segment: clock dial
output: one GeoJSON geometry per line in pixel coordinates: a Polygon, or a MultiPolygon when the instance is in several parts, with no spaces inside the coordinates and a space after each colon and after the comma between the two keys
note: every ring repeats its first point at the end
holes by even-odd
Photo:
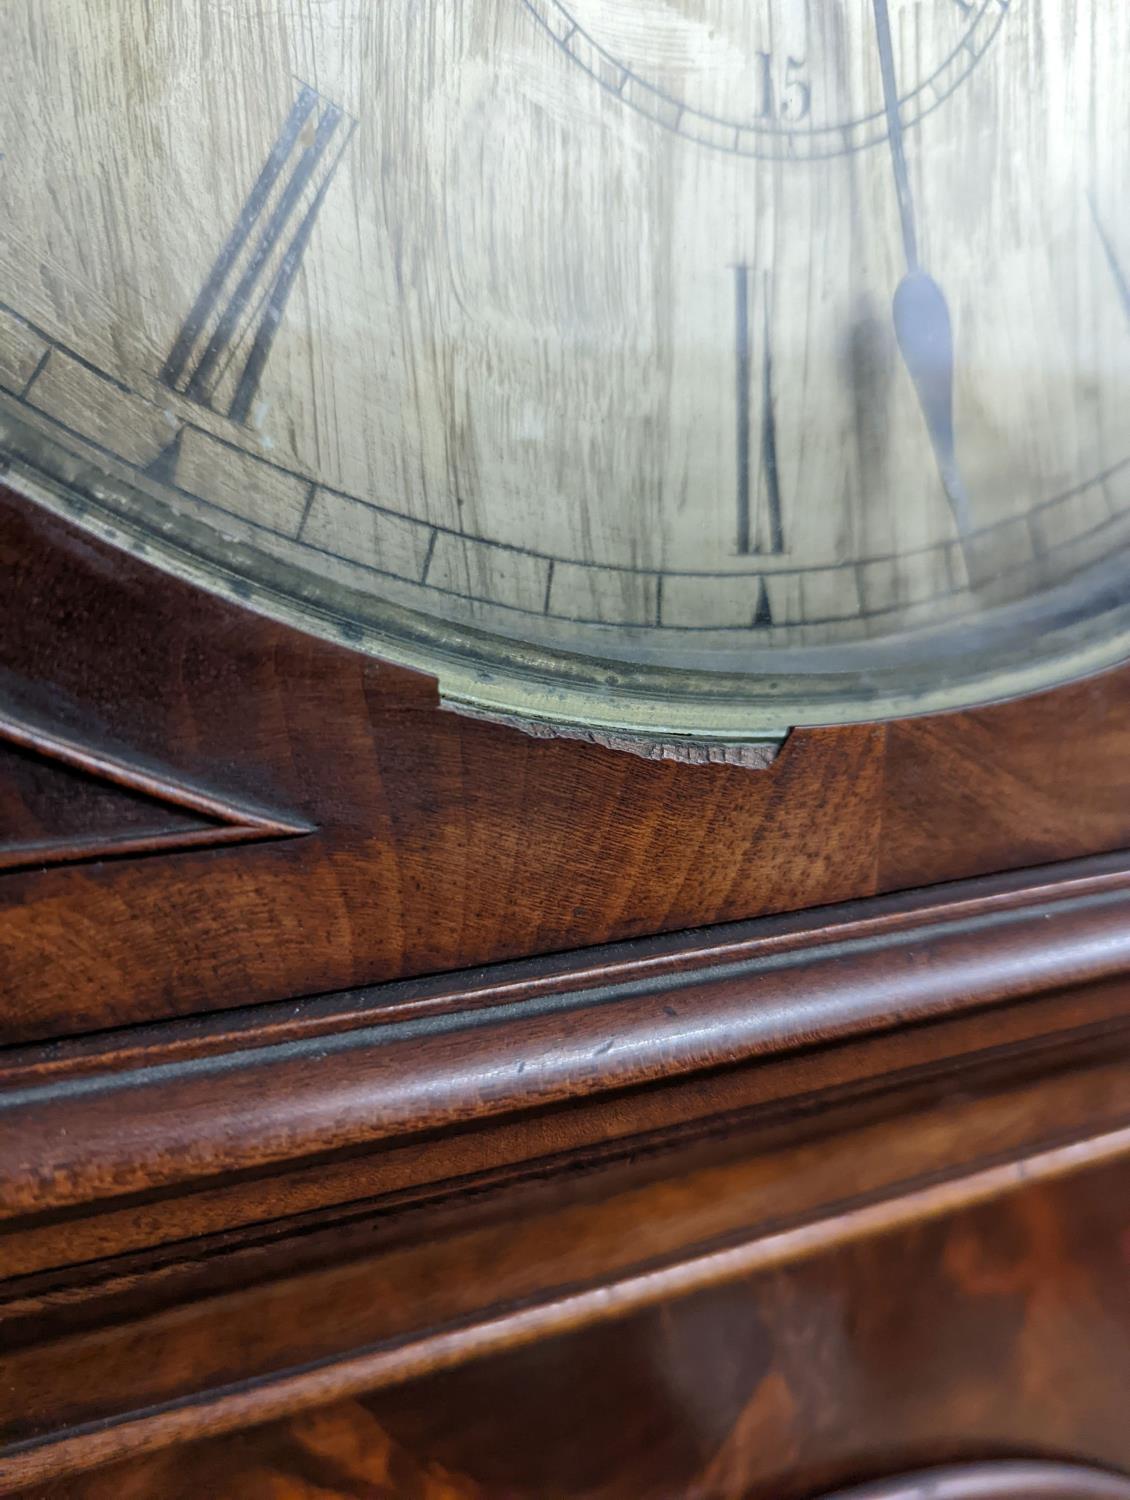
{"type": "Polygon", "coordinates": [[[493,712],[660,733],[743,738],[800,723],[902,712],[1023,691],[1128,655],[1124,576],[1130,529],[1130,235],[1129,14],[1112,0],[679,0],[469,0],[459,8],[322,0],[253,7],[203,0],[6,0],[0,94],[0,439],[18,483],[158,562],[301,624],[436,672],[450,700],[493,712]]]}
{"type": "MultiPolygon", "coordinates": [[[[816,0],[765,0],[744,6],[731,0],[646,0],[619,6],[604,0],[522,0],[568,58],[629,107],[689,140],[724,152],[790,160],[838,155],[882,142],[887,128],[886,105],[874,68],[866,2],[828,5],[816,0]]],[[[997,35],[1011,0],[922,0],[899,6],[899,28],[892,35],[892,54],[897,67],[899,118],[909,126],[939,108],[970,74],[997,35]]]]}

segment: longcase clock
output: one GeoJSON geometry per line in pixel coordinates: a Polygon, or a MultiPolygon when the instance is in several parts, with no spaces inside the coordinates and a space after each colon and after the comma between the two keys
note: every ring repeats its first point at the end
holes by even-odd
{"type": "Polygon", "coordinates": [[[210,0],[0,0],[0,1493],[79,1500],[385,1496],[392,1500],[1127,1500],[1130,1495],[1130,588],[1130,11],[1110,0],[301,0],[257,7],[210,0]]]}

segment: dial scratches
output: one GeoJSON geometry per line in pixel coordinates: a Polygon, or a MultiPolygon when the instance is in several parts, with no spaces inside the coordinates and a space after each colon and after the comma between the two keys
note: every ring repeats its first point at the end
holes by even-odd
{"type": "Polygon", "coordinates": [[[1130,455],[1125,437],[1130,303],[1130,201],[1124,196],[1130,9],[1116,0],[840,0],[484,1],[428,9],[313,0],[278,7],[102,0],[98,26],[71,0],[13,7],[4,33],[12,88],[0,91],[4,183],[16,210],[0,223],[0,445],[15,474],[159,565],[310,631],[437,677],[444,700],[500,715],[742,738],[749,730],[940,708],[1022,690],[1129,655],[1120,606],[1130,535],[1130,455]]]}

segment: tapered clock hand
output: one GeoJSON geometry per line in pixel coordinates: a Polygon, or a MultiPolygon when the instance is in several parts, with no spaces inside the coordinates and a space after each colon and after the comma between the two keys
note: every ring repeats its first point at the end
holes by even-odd
{"type": "Polygon", "coordinates": [[[892,298],[894,329],[902,356],[915,387],[932,445],[939,474],[961,535],[970,529],[970,506],[957,461],[953,417],[954,344],[948,304],[941,286],[919,265],[917,231],[913,198],[907,171],[887,0],[872,0],[875,20],[889,145],[907,269],[892,298]]]}
{"type": "Polygon", "coordinates": [[[894,327],[902,357],[913,380],[931,440],[939,473],[960,533],[964,536],[970,531],[970,506],[957,461],[953,416],[954,349],[951,322],[945,295],[936,281],[921,269],[913,269],[900,281],[893,298],[894,327]]]}

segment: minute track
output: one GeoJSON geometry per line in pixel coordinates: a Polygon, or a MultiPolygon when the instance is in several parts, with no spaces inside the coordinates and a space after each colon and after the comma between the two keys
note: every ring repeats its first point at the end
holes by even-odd
{"type": "Polygon", "coordinates": [[[34,183],[41,212],[0,233],[0,289],[20,318],[0,314],[0,366],[13,466],[81,507],[87,523],[268,611],[434,674],[459,702],[616,725],[680,719],[678,733],[728,734],[765,721],[757,702],[788,703],[789,723],[946,704],[1028,682],[1116,647],[1107,575],[1130,539],[1130,473],[1119,447],[1125,317],[1100,238],[1070,200],[1092,184],[1111,246],[1130,244],[1130,211],[1122,208],[1121,82],[1108,76],[1103,36],[1130,32],[1111,0],[1084,0],[1073,53],[1059,48],[1055,0],[994,6],[887,0],[883,68],[872,0],[842,0],[836,46],[825,5],[569,0],[573,20],[550,39],[520,0],[470,0],[459,19],[444,7],[422,31],[403,0],[378,8],[297,0],[285,16],[191,0],[153,14],[142,0],[106,0],[105,25],[90,33],[68,0],[18,11],[0,106],[8,194],[34,183]],[[15,108],[46,57],[74,56],[85,90],[82,119],[43,87],[41,130],[15,108]],[[1035,150],[1025,149],[1085,71],[1101,156],[1068,119],[1035,150]],[[777,163],[740,158],[759,125],[762,144],[884,144],[840,158],[777,163]],[[93,201],[71,135],[107,164],[93,201]],[[593,38],[631,65],[587,78],[593,38]],[[716,151],[686,138],[698,121],[730,131],[716,151]],[[185,329],[192,347],[172,382],[160,378],[185,329]],[[196,287],[220,287],[204,318],[191,318],[196,287]],[[976,526],[953,504],[963,480],[976,498],[976,526]],[[922,113],[946,94],[946,117],[922,113]],[[946,93],[956,67],[969,86],[946,93]]]}
{"type": "MultiPolygon", "coordinates": [[[[886,140],[886,116],[882,106],[847,121],[815,124],[808,120],[781,123],[748,117],[726,117],[691,105],[646,76],[632,59],[618,56],[576,20],[567,0],[517,0],[553,39],[561,50],[604,88],[632,109],[694,144],[733,155],[772,160],[813,161],[826,160],[879,146],[886,140]]],[[[970,6],[962,36],[930,72],[902,96],[910,125],[916,125],[938,110],[966,80],[996,38],[1009,10],[1008,0],[980,0],[976,7],[970,6]]]]}

